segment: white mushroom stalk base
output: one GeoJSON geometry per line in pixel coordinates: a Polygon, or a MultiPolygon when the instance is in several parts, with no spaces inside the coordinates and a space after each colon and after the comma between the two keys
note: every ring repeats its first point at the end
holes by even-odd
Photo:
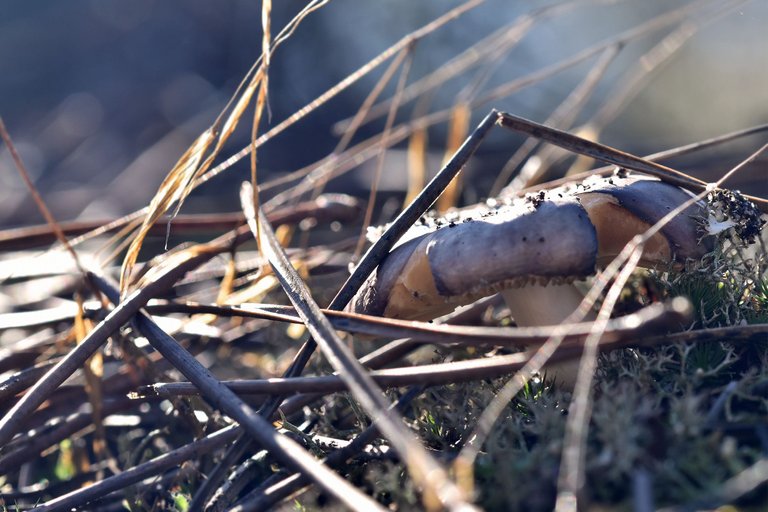
{"type": "MultiPolygon", "coordinates": [[[[516,324],[521,327],[560,325],[578,308],[584,297],[578,288],[572,283],[557,285],[529,285],[522,288],[510,288],[501,292],[516,324]]],[[[575,383],[579,360],[575,360],[547,365],[543,370],[549,380],[553,380],[565,389],[572,389],[575,383]]],[[[597,316],[590,310],[582,321],[592,321],[597,316]]]]}
{"type": "MultiPolygon", "coordinates": [[[[578,308],[584,297],[574,284],[568,283],[559,285],[528,285],[524,287],[506,289],[501,292],[512,315],[518,326],[522,327],[559,325],[578,308]]],[[[583,321],[594,320],[595,316],[591,310],[583,321]]]]}

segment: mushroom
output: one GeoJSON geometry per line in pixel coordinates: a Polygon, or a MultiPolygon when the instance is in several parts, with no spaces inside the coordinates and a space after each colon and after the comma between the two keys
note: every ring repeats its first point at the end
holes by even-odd
{"type": "MultiPolygon", "coordinates": [[[[499,203],[495,201],[462,210],[447,218],[426,218],[406,234],[357,294],[350,305],[351,311],[402,319],[428,320],[450,312],[456,307],[501,291],[517,324],[522,326],[558,324],[575,310],[583,297],[572,283],[594,274],[597,268],[611,261],[634,236],[645,231],[671,210],[692,197],[688,192],[653,178],[637,175],[629,177],[616,175],[608,178],[596,178],[574,185],[499,203]]],[[[696,203],[672,220],[646,243],[640,265],[648,267],[681,263],[688,259],[699,259],[713,248],[712,237],[702,235],[699,228],[707,215],[706,206],[696,203]]]]}

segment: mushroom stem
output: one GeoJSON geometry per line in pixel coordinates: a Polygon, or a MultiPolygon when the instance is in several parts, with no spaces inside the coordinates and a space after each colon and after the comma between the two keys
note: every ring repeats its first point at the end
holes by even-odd
{"type": "MultiPolygon", "coordinates": [[[[577,287],[571,283],[557,285],[529,285],[523,288],[512,288],[504,290],[501,293],[517,325],[521,327],[534,326],[559,325],[578,308],[584,297],[577,287]]],[[[575,384],[579,363],[579,359],[546,365],[543,370],[548,380],[552,379],[563,389],[572,390],[575,384]]],[[[590,321],[595,319],[594,311],[590,310],[583,320],[590,321]]]]}
{"type": "MultiPolygon", "coordinates": [[[[501,292],[517,325],[521,327],[555,325],[561,324],[570,314],[574,312],[583,300],[583,294],[571,283],[557,285],[529,285],[522,288],[509,288],[501,292]]],[[[594,314],[590,311],[585,320],[594,320],[594,314]]]]}

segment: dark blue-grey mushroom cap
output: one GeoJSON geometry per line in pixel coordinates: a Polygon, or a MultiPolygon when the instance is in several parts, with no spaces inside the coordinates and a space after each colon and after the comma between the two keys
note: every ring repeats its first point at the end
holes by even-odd
{"type": "MultiPolygon", "coordinates": [[[[400,318],[420,319],[433,318],[449,312],[455,307],[507,288],[524,286],[529,283],[561,283],[584,278],[594,273],[597,267],[612,259],[633,236],[644,231],[691,197],[687,192],[654,179],[641,177],[595,179],[580,186],[554,190],[498,207],[481,206],[465,211],[453,221],[435,222],[431,229],[419,228],[422,233],[394,248],[352,301],[350,309],[356,312],[400,318]]],[[[710,240],[702,240],[698,228],[706,214],[705,206],[694,204],[662,228],[659,234],[648,241],[642,262],[647,266],[701,257],[712,249],[710,240]]]]}

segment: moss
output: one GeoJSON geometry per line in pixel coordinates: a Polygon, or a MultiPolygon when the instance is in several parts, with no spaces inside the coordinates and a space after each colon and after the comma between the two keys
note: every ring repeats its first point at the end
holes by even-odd
{"type": "MultiPolygon", "coordinates": [[[[594,508],[604,510],[632,510],[634,481],[641,470],[650,476],[655,506],[679,505],[692,502],[720,489],[723,483],[761,458],[764,448],[758,428],[768,417],[768,341],[764,336],[760,339],[712,339],[695,343],[663,344],[650,348],[616,350],[600,356],[594,387],[594,400],[585,461],[586,483],[585,496],[594,508]]],[[[476,503],[486,510],[551,510],[554,503],[570,394],[544,379],[532,381],[507,406],[483,446],[474,467],[476,503]]],[[[715,254],[682,273],[664,272],[638,273],[623,298],[622,312],[628,312],[650,302],[680,295],[688,296],[697,308],[691,327],[702,328],[743,324],[766,315],[766,278],[744,263],[745,258],[715,254]]],[[[413,429],[433,454],[447,461],[462,448],[484,409],[505,382],[505,378],[429,388],[413,402],[406,415],[413,429]]],[[[392,461],[370,460],[351,465],[350,477],[392,510],[420,510],[419,496],[402,465],[392,461]]],[[[348,408],[349,398],[327,402],[321,429],[332,430],[340,426],[338,418],[355,418],[348,408]]],[[[459,348],[435,350],[435,360],[477,357],[459,348]]],[[[752,493],[742,500],[746,510],[760,503],[761,495],[752,493]]]]}

